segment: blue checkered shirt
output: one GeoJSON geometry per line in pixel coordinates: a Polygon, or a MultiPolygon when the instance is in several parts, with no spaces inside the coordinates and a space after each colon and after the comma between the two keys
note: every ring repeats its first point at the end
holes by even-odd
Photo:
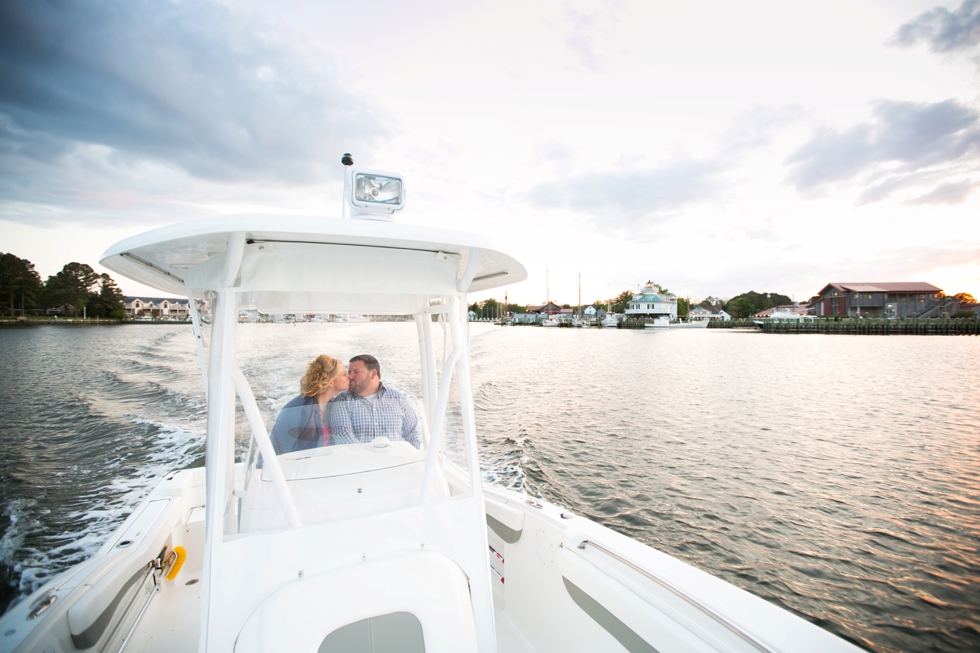
{"type": "Polygon", "coordinates": [[[404,440],[412,444],[417,449],[421,447],[419,418],[406,396],[402,393],[381,384],[373,404],[370,400],[353,394],[349,391],[341,392],[330,401],[329,410],[330,444],[349,444],[370,442],[376,438],[385,437],[393,441],[404,440]]]}

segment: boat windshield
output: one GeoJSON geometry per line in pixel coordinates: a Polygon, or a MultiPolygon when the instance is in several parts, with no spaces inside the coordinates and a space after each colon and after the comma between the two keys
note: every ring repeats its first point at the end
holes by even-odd
{"type": "MultiPolygon", "coordinates": [[[[442,431],[436,455],[429,459],[433,406],[426,408],[424,373],[403,359],[412,359],[416,328],[413,323],[380,327],[407,339],[398,364],[371,392],[356,393],[353,374],[350,387],[327,398],[314,394],[294,396],[279,410],[269,405],[281,401],[252,395],[252,385],[267,393],[270,385],[280,393],[295,385],[312,357],[307,354],[272,358],[265,352],[256,356],[263,361],[263,371],[270,365],[280,367],[274,372],[256,372],[257,365],[248,365],[250,382],[241,373],[236,386],[239,391],[235,420],[241,463],[236,466],[234,498],[226,527],[228,535],[245,535],[339,521],[411,507],[469,492],[466,482],[452,484],[450,479],[466,478],[466,456],[456,375],[450,378],[445,411],[437,426],[442,431]]],[[[255,324],[239,332],[240,353],[262,351],[274,338],[265,333],[284,329],[276,325],[255,324]]],[[[309,332],[337,333],[343,331],[331,325],[306,324],[309,332]]],[[[319,342],[325,350],[346,353],[338,342],[319,342]]]]}

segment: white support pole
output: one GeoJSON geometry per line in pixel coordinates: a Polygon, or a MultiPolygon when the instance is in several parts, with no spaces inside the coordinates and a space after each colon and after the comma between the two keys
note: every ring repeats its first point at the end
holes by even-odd
{"type": "MultiPolygon", "coordinates": [[[[470,374],[470,364],[465,327],[468,323],[467,318],[468,310],[465,294],[450,305],[458,309],[449,313],[449,328],[452,335],[456,357],[456,376],[461,405],[462,421],[473,494],[479,506],[483,507],[482,479],[476,433],[475,416],[470,374]]],[[[471,593],[479,648],[482,652],[489,653],[497,650],[489,561],[484,554],[482,558],[485,564],[482,578],[471,579],[471,593]]],[[[485,553],[487,545],[485,528],[480,530],[483,540],[480,551],[485,553]]]]}
{"type": "Polygon", "coordinates": [[[478,248],[470,248],[469,255],[466,268],[457,285],[457,290],[466,296],[470,285],[476,273],[481,256],[482,250],[478,248]]]}
{"type": "Polygon", "coordinates": [[[419,343],[420,362],[421,362],[422,399],[423,409],[427,420],[431,423],[431,419],[429,382],[429,378],[434,372],[428,355],[429,347],[431,343],[427,341],[427,336],[431,339],[431,333],[427,334],[425,328],[425,321],[431,322],[431,317],[423,313],[419,313],[414,316],[416,324],[419,343]]]}
{"type": "Polygon", "coordinates": [[[349,198],[351,197],[352,175],[352,166],[345,165],[344,182],[342,205],[341,218],[351,218],[350,211],[349,198]]]}
{"type": "Polygon", "coordinates": [[[207,364],[204,349],[200,318],[197,308],[193,290],[189,282],[185,282],[189,304],[189,309],[192,320],[193,335],[194,335],[202,377],[206,402],[208,395],[208,381],[207,364]]]}
{"type": "Polygon", "coordinates": [[[438,456],[442,448],[445,431],[445,415],[452,382],[453,372],[460,355],[460,347],[454,343],[454,347],[446,359],[443,367],[438,400],[434,408],[434,417],[432,421],[432,433],[424,471],[420,493],[419,505],[424,505],[427,500],[438,456]]]}
{"type": "Polygon", "coordinates": [[[237,278],[243,256],[245,241],[244,233],[230,234],[221,279],[222,285],[213,308],[212,338],[210,345],[210,359],[205,473],[206,479],[205,545],[201,589],[201,616],[199,646],[200,653],[204,653],[208,650],[210,617],[217,609],[212,610],[212,588],[216,578],[214,563],[223,539],[233,487],[234,407],[234,390],[231,377],[231,370],[234,359],[235,331],[237,323],[237,292],[232,286],[237,278]]]}
{"type": "Polygon", "coordinates": [[[232,371],[232,379],[253,433],[253,437],[263,458],[264,466],[270,477],[275,491],[280,501],[290,527],[300,529],[303,525],[292,497],[265,425],[250,387],[242,372],[236,365],[232,371]]]}
{"type": "Polygon", "coordinates": [[[478,496],[482,496],[482,474],[480,470],[478,445],[476,435],[475,416],[470,374],[468,348],[462,326],[465,322],[467,309],[465,301],[460,301],[460,311],[450,317],[450,329],[453,337],[454,349],[460,352],[456,365],[456,375],[461,405],[462,421],[471,481],[475,492],[478,496]]]}
{"type": "Polygon", "coordinates": [[[229,487],[233,470],[228,463],[227,453],[229,441],[233,441],[231,414],[234,408],[234,396],[230,376],[230,362],[233,358],[236,303],[234,290],[223,290],[218,294],[213,313],[212,336],[210,350],[209,397],[207,427],[205,474],[206,486],[206,521],[205,544],[201,590],[201,625],[199,651],[204,652],[208,649],[208,625],[211,612],[211,591],[215,580],[214,561],[223,538],[228,498],[231,494],[229,487]]]}
{"type": "MultiPolygon", "coordinates": [[[[423,390],[424,405],[430,426],[434,419],[434,408],[436,400],[437,386],[435,351],[432,336],[432,321],[430,312],[426,311],[422,313],[421,329],[423,341],[419,351],[423,359],[423,367],[428,373],[424,380],[426,384],[423,390]]],[[[442,313],[446,307],[439,307],[438,313],[442,313]]]]}

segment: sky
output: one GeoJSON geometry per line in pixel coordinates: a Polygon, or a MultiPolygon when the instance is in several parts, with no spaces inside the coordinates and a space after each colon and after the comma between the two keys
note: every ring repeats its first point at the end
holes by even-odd
{"type": "MultiPolygon", "coordinates": [[[[158,226],[216,215],[257,212],[340,216],[344,151],[360,166],[399,172],[406,178],[407,202],[397,221],[490,234],[527,266],[529,278],[507,289],[509,302],[576,304],[580,274],[583,302],[610,297],[651,280],[681,296],[727,298],[750,290],[783,293],[803,302],[829,282],[926,281],[952,293],[980,294],[980,0],[702,1],[362,1],[356,2],[127,0],[92,2],[0,0],[0,249],[33,261],[44,279],[72,260],[97,266],[101,253],[118,240],[158,226]]],[[[161,294],[114,275],[126,295],[161,294]]],[[[473,296],[503,298],[503,290],[473,296]]]]}

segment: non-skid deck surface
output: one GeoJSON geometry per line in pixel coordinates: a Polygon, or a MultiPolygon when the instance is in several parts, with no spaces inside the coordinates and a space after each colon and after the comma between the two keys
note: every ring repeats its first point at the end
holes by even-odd
{"type": "Polygon", "coordinates": [[[141,621],[132,641],[126,647],[126,653],[196,653],[198,646],[200,610],[200,583],[191,586],[181,585],[175,587],[170,591],[161,593],[154,598],[149,608],[141,621]]]}

